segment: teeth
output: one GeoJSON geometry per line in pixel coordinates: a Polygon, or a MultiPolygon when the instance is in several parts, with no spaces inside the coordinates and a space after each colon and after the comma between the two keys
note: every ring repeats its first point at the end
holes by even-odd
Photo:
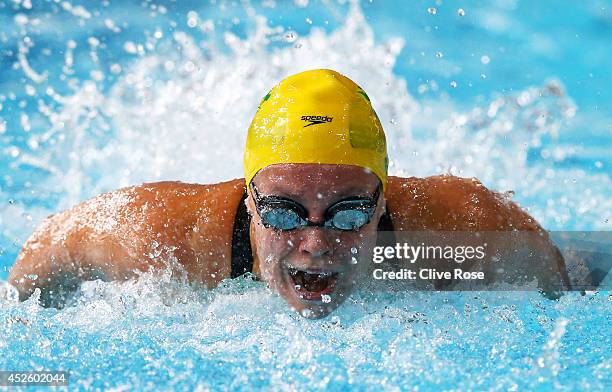
{"type": "Polygon", "coordinates": [[[335,273],[330,271],[322,272],[311,272],[307,270],[301,270],[289,265],[288,264],[287,268],[289,272],[292,276],[294,276],[299,272],[301,272],[310,275],[315,275],[324,278],[326,278],[331,276],[335,273]]]}
{"type": "Polygon", "coordinates": [[[334,279],[339,273],[329,271],[321,272],[316,272],[298,269],[290,265],[286,265],[286,268],[291,278],[296,290],[304,290],[314,292],[318,292],[323,290],[331,284],[335,283],[329,279],[334,279]]]}
{"type": "Polygon", "coordinates": [[[288,266],[289,273],[293,276],[295,276],[298,272],[298,270],[290,266],[288,266]]]}

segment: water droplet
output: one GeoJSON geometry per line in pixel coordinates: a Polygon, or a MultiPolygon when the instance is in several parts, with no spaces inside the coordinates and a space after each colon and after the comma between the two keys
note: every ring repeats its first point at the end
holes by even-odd
{"type": "Polygon", "coordinates": [[[457,82],[453,80],[453,81],[450,82],[450,86],[453,88],[456,88],[458,84],[457,83],[457,82]]]}
{"type": "Polygon", "coordinates": [[[439,51],[435,53],[435,57],[438,58],[443,58],[443,53],[439,51]]]}
{"type": "Polygon", "coordinates": [[[457,14],[462,17],[465,16],[465,10],[463,8],[459,8],[457,11],[457,14]]]}
{"type": "Polygon", "coordinates": [[[352,257],[351,260],[351,264],[358,264],[358,259],[354,257],[352,257]]]}
{"type": "Polygon", "coordinates": [[[27,16],[23,14],[20,13],[14,16],[14,21],[17,25],[21,25],[22,26],[27,24],[29,20],[27,16]]]}
{"type": "Polygon", "coordinates": [[[123,49],[127,52],[131,54],[136,54],[138,51],[137,47],[135,43],[131,41],[126,41],[123,46],[123,49]]]}
{"type": "Polygon", "coordinates": [[[197,26],[198,22],[198,14],[194,11],[189,11],[187,14],[187,23],[188,27],[193,28],[197,26]]]}
{"type": "Polygon", "coordinates": [[[122,69],[120,65],[116,63],[114,64],[112,64],[110,68],[111,73],[115,74],[119,74],[120,73],[122,69]]]}
{"type": "Polygon", "coordinates": [[[351,247],[351,252],[352,254],[356,254],[358,253],[358,249],[355,247],[351,247]]]}
{"type": "Polygon", "coordinates": [[[482,64],[486,65],[490,63],[490,59],[489,56],[485,55],[481,56],[481,60],[480,58],[482,64]]]}
{"type": "Polygon", "coordinates": [[[434,15],[438,14],[437,13],[437,9],[433,7],[429,7],[427,10],[429,14],[434,15]]]}
{"type": "Polygon", "coordinates": [[[308,16],[305,20],[307,24],[311,24],[313,23],[311,18],[308,18],[308,16]]]}
{"type": "Polygon", "coordinates": [[[190,61],[187,61],[184,67],[186,72],[190,73],[195,71],[196,68],[194,62],[190,61]]]}
{"type": "Polygon", "coordinates": [[[105,26],[110,30],[116,33],[120,32],[121,30],[120,28],[116,26],[113,20],[109,19],[105,19],[104,22],[105,26]]]}
{"type": "Polygon", "coordinates": [[[104,79],[104,73],[98,70],[92,70],[90,73],[90,75],[93,80],[100,81],[104,79]]]}
{"type": "Polygon", "coordinates": [[[480,76],[482,80],[483,78],[483,80],[487,78],[486,74],[481,74],[480,76]]]}
{"type": "Polygon", "coordinates": [[[172,61],[169,60],[164,63],[164,68],[165,70],[170,72],[171,71],[175,68],[175,65],[173,61],[172,61]]]}
{"type": "Polygon", "coordinates": [[[289,246],[293,247],[294,244],[293,243],[291,240],[288,240],[287,243],[289,246]]]}
{"type": "Polygon", "coordinates": [[[290,31],[286,33],[284,37],[284,40],[289,43],[293,43],[297,39],[297,35],[295,32],[291,31],[290,31]]]}
{"type": "Polygon", "coordinates": [[[21,152],[17,147],[13,146],[10,146],[8,150],[9,156],[12,158],[17,158],[21,152]]]}
{"type": "Polygon", "coordinates": [[[322,302],[326,303],[330,303],[331,301],[331,296],[325,294],[321,296],[321,298],[322,302]]]}
{"type": "Polygon", "coordinates": [[[312,317],[314,314],[314,312],[312,310],[308,309],[304,309],[300,312],[303,317],[308,318],[312,317]]]}

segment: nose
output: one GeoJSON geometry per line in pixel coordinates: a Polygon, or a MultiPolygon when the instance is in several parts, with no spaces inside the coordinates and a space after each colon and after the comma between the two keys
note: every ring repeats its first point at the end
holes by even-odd
{"type": "Polygon", "coordinates": [[[333,245],[332,243],[326,234],[324,229],[317,227],[308,227],[303,229],[303,234],[300,242],[299,249],[300,252],[307,253],[314,257],[319,257],[329,255],[331,255],[333,250],[333,245]]]}

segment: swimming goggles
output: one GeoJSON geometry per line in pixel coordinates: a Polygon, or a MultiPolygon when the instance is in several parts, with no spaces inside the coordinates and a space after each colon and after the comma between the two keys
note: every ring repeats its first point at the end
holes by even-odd
{"type": "Polygon", "coordinates": [[[264,227],[287,231],[309,226],[331,228],[344,231],[355,231],[369,223],[374,213],[379,197],[381,188],[380,183],[371,198],[359,197],[352,197],[341,200],[328,207],[324,214],[324,222],[316,223],[308,220],[308,213],[305,207],[290,199],[278,196],[261,196],[253,182],[251,182],[256,208],[264,227]]]}

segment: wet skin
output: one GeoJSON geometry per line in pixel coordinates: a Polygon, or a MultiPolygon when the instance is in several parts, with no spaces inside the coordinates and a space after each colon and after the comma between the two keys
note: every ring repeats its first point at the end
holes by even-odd
{"type": "MultiPolygon", "coordinates": [[[[232,243],[235,213],[245,191],[243,178],[216,184],[188,184],[170,181],[144,184],[121,189],[94,197],[44,220],[24,244],[10,272],[9,281],[18,291],[21,300],[27,299],[38,287],[41,291],[40,302],[46,306],[62,306],[64,294],[74,290],[84,279],[123,280],[137,277],[139,272],[172,269],[189,280],[212,288],[231,275],[232,243]]],[[[251,196],[247,197],[247,206],[253,217],[251,227],[251,249],[254,260],[253,272],[268,283],[296,310],[309,317],[323,317],[344,301],[352,290],[358,267],[368,265],[360,259],[369,254],[376,239],[377,225],[386,205],[395,231],[521,231],[537,233],[526,246],[538,258],[513,260],[514,244],[500,243],[490,248],[505,250],[504,267],[537,278],[542,289],[547,291],[568,283],[567,273],[562,255],[539,224],[517,205],[483,186],[478,180],[441,175],[424,178],[389,177],[386,191],[381,195],[372,220],[357,232],[347,232],[326,228],[308,227],[289,232],[279,232],[262,226],[251,196]],[[334,275],[334,285],[316,285],[314,292],[305,292],[306,285],[299,284],[308,272],[334,275]],[[357,267],[350,261],[354,255],[358,260],[357,267]],[[351,248],[359,250],[355,256],[351,248]]],[[[322,222],[324,210],[346,196],[372,197],[378,181],[373,174],[352,166],[292,164],[270,166],[260,171],[254,179],[260,194],[284,196],[303,204],[312,222],[322,222]]]]}
{"type": "MultiPolygon", "coordinates": [[[[264,280],[294,309],[306,317],[315,318],[327,315],[349,296],[354,286],[359,266],[366,262],[362,255],[369,255],[376,241],[378,223],[384,211],[385,201],[381,193],[373,216],[369,223],[355,231],[344,231],[332,228],[314,227],[304,227],[289,231],[282,231],[264,226],[255,207],[252,191],[247,201],[248,212],[252,215],[251,236],[258,271],[264,280]],[[334,279],[327,279],[318,287],[322,290],[309,290],[307,286],[295,282],[291,271],[306,271],[312,276],[319,274],[323,276],[331,275],[334,279]]],[[[284,164],[270,166],[261,170],[253,179],[260,194],[280,196],[294,200],[306,208],[309,220],[318,223],[323,222],[325,209],[346,197],[372,197],[380,180],[372,173],[360,167],[312,164],[284,164]]]]}

